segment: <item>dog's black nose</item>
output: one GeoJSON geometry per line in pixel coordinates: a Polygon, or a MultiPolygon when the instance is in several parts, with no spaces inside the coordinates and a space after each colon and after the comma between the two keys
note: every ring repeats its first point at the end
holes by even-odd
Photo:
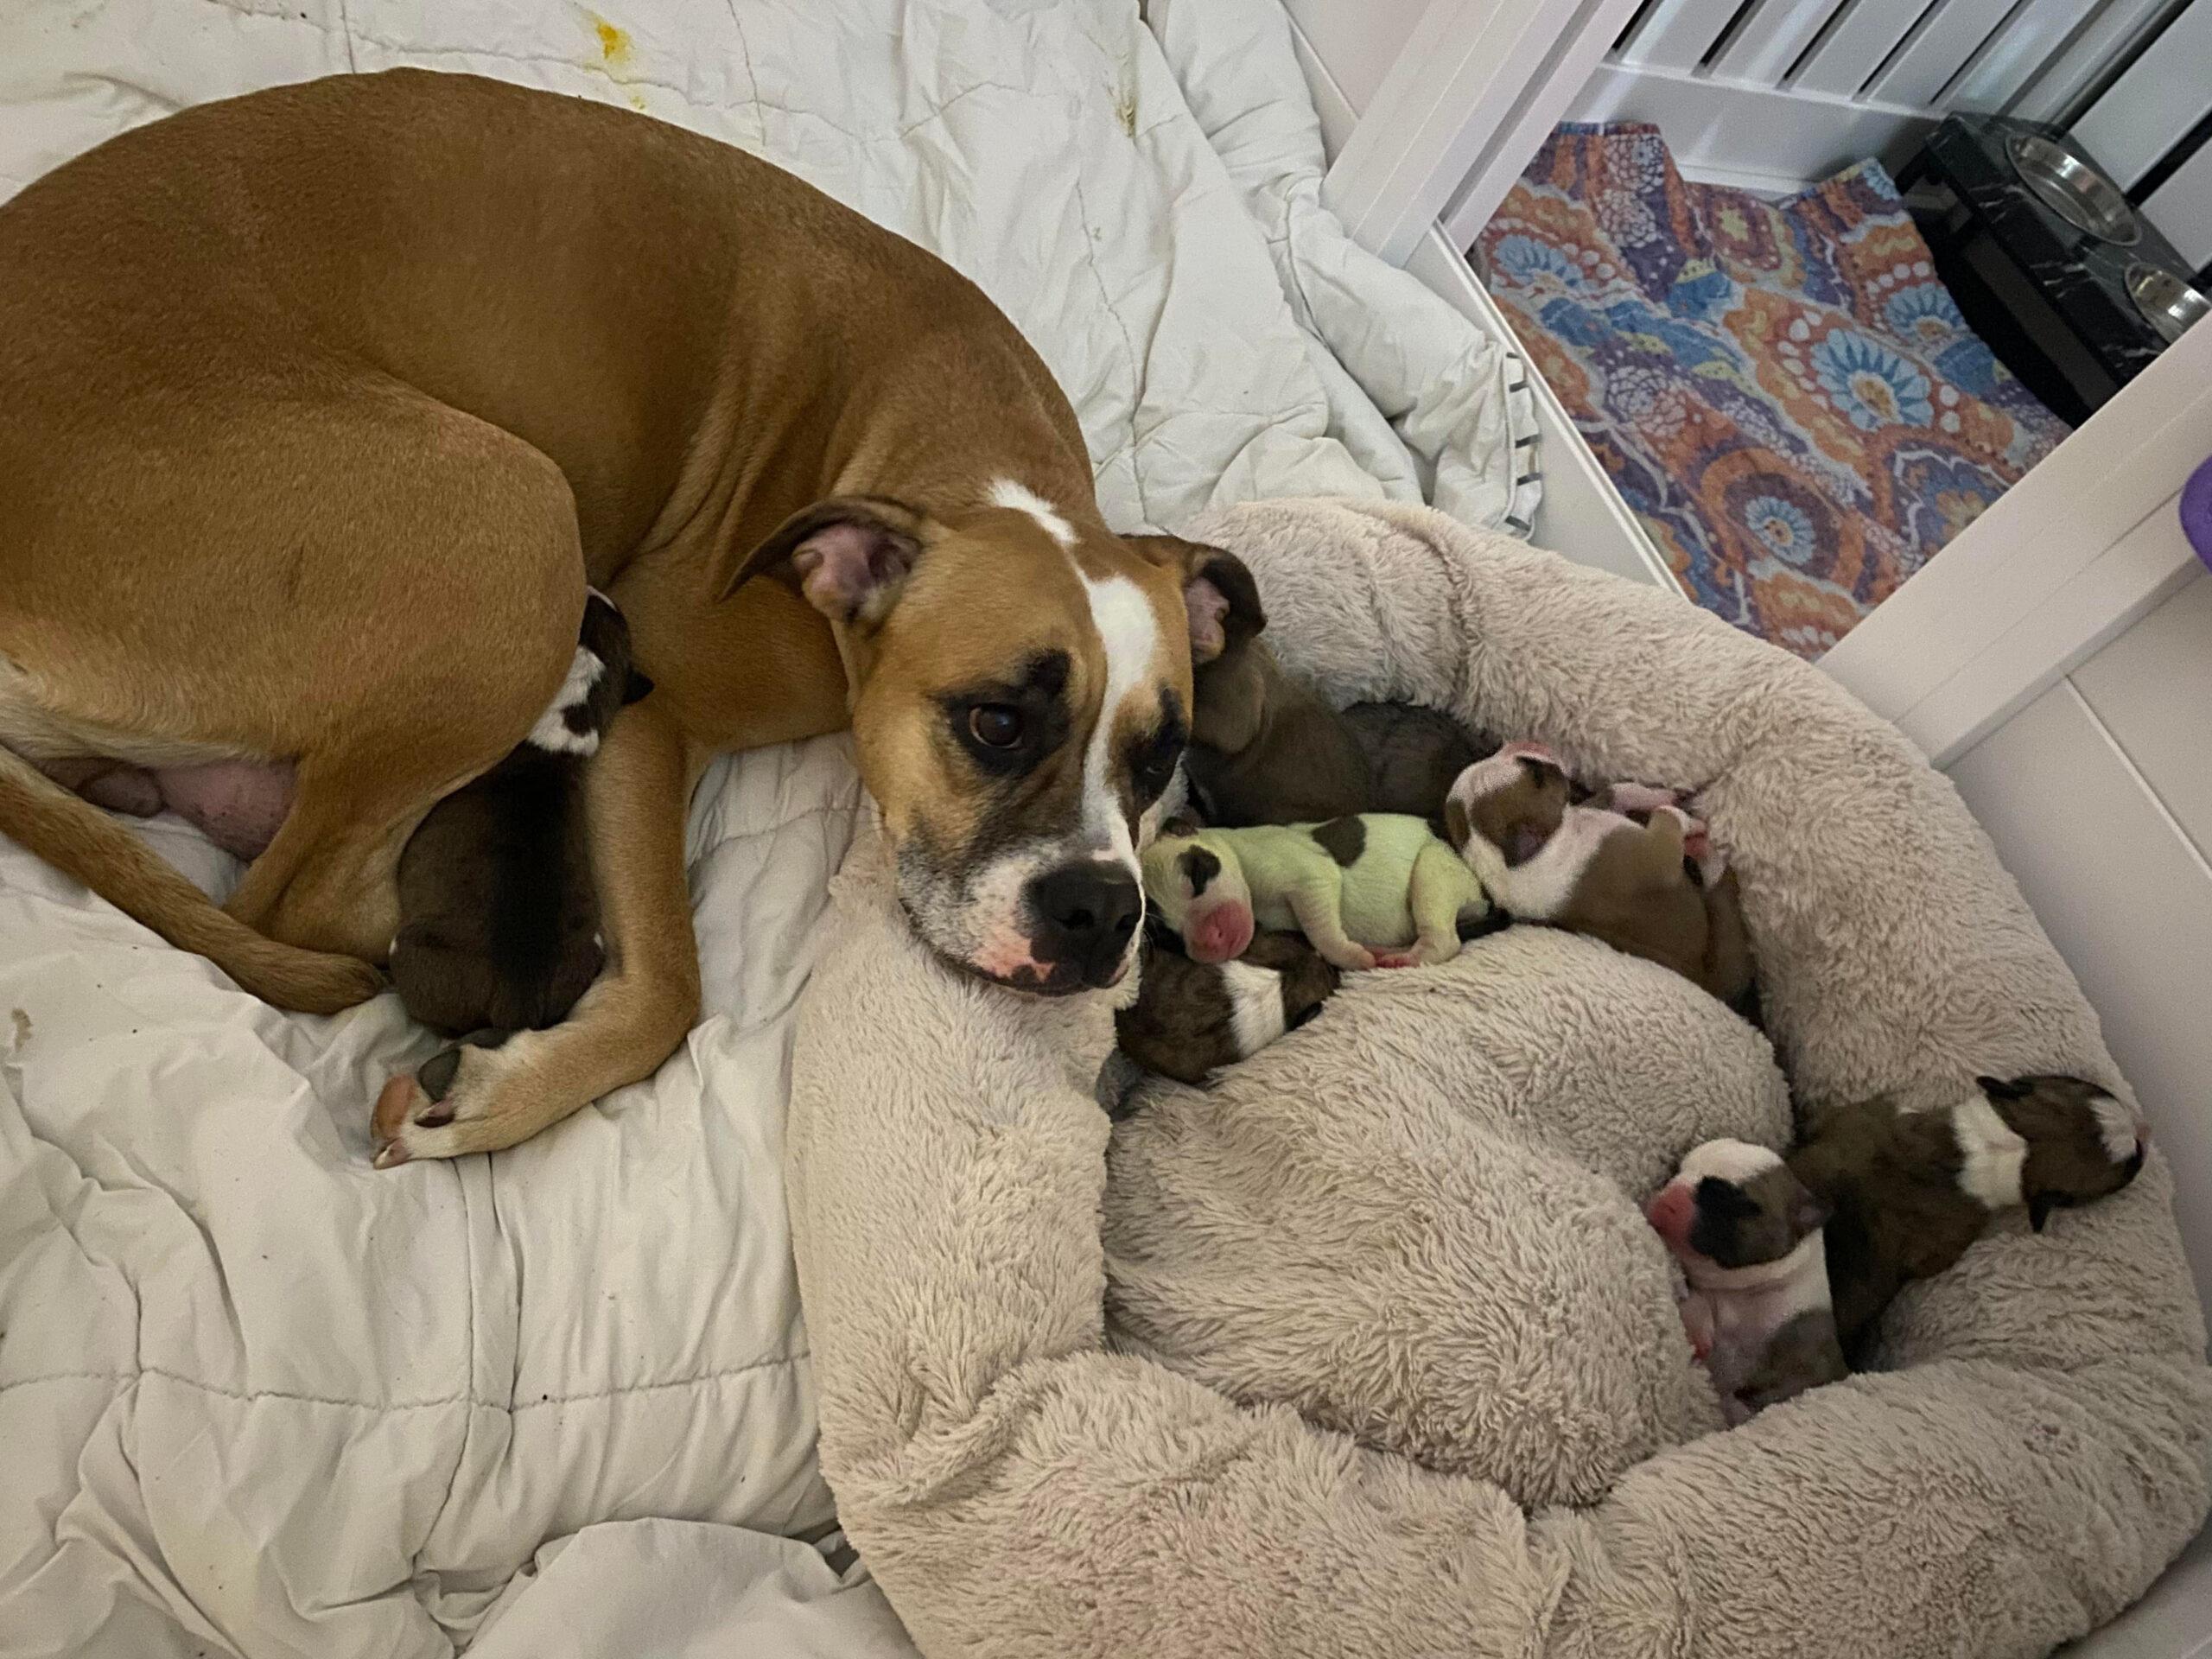
{"type": "Polygon", "coordinates": [[[1123,866],[1092,861],[1058,867],[1036,878],[1030,885],[1029,902],[1036,921],[1033,949],[1041,961],[1078,967],[1086,983],[1103,987],[1116,977],[1142,910],[1141,893],[1134,875],[1123,866]]]}

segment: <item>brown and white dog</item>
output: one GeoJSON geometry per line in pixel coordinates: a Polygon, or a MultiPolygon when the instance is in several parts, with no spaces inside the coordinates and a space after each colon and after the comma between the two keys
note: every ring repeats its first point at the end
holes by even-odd
{"type": "Polygon", "coordinates": [[[1858,1356],[1875,1320],[1907,1282],[1938,1274],[1955,1262],[1999,1212],[2025,1207],[2031,1229],[2041,1233],[2054,1211],[2094,1201],[2125,1188],[2141,1170],[2148,1141],[2148,1128],[2139,1113],[2106,1090],[2076,1077],[2040,1074],[2010,1080],[1985,1077],[1950,1107],[1910,1112],[1884,1097],[1829,1109],[1815,1118],[1802,1144],[1788,1156],[1790,1170],[1831,1211],[1824,1233],[1836,1322],[1847,1355],[1858,1356]]]}
{"type": "Polygon", "coordinates": [[[1724,1139],[1703,1143],[1685,1156],[1676,1175],[1646,1205],[1646,1217],[1682,1268],[1687,1287],[1678,1306],[1696,1356],[1706,1363],[1728,1421],[1737,1425],[1764,1408],[1847,1374],[1834,1319],[1822,1230],[1827,1211],[1773,1150],[1738,1141],[1724,1139]]]}
{"type": "Polygon", "coordinates": [[[1735,876],[1713,853],[1703,824],[1681,808],[1673,792],[1624,784],[1580,804],[1563,766],[1541,745],[1517,741],[1467,768],[1453,784],[1445,803],[1446,834],[1497,905],[1516,919],[1546,924],[1597,938],[1623,951],[1667,966],[1741,1013],[1752,990],[1751,963],[1735,876]],[[1701,871],[1694,879],[1686,858],[1701,871]]]}
{"type": "Polygon", "coordinates": [[[327,1012],[373,994],[398,918],[397,863],[430,807],[507,754],[545,709],[570,664],[588,583],[615,600],[656,690],[615,717],[588,772],[586,822],[609,965],[561,1026],[461,1053],[431,1077],[394,1077],[373,1114],[381,1162],[506,1147],[660,1064],[696,1016],[700,982],[683,856],[687,796],[710,755],[851,727],[915,931],[948,963],[1001,984],[1053,994],[1113,983],[1132,959],[1141,904],[1135,851],[1185,741],[1192,676],[1257,601],[1235,559],[1168,537],[1118,537],[1099,515],[1080,426],[1044,365],[981,291],[937,259],[756,157],[622,110],[474,78],[404,71],[300,84],[191,109],[102,144],[0,207],[0,830],[279,1005],[327,1012]],[[220,910],[51,771],[133,787],[173,768],[226,767],[279,826],[220,910]]]}

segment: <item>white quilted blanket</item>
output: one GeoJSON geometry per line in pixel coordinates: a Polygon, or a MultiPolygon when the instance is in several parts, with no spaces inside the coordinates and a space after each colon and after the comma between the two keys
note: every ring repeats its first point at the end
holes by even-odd
{"type": "MultiPolygon", "coordinates": [[[[691,852],[709,1016],[659,1074],[514,1153],[378,1175],[365,1161],[366,1106],[384,1076],[430,1052],[389,998],[331,1020],[282,1017],[0,843],[0,1654],[435,1656],[480,1636],[479,1653],[903,1653],[875,1589],[793,1539],[829,1526],[779,1170],[791,1012],[858,798],[842,740],[747,756],[709,774],[693,814],[691,852]]],[[[1358,254],[1316,203],[1320,143],[1274,0],[1154,4],[1151,35],[1127,0],[603,0],[603,8],[501,0],[14,0],[0,7],[0,194],[125,127],[188,103],[329,73],[416,65],[488,73],[626,104],[763,152],[938,251],[982,282],[1037,344],[1079,405],[1109,513],[1127,528],[1173,525],[1205,506],[1277,493],[1426,494],[1471,522],[1527,518],[1506,457],[1531,427],[1497,350],[1437,299],[1358,254]]],[[[148,831],[212,889],[236,873],[182,824],[148,831]]]]}

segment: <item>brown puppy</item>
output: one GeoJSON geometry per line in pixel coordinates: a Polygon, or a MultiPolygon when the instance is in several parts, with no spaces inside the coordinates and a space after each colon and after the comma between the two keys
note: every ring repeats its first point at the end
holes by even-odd
{"type": "Polygon", "coordinates": [[[1452,779],[1478,757],[1475,747],[1447,715],[1408,705],[1369,702],[1340,713],[1308,684],[1287,672],[1257,632],[1264,624],[1255,594],[1252,627],[1232,634],[1221,655],[1194,668],[1192,729],[1185,766],[1194,801],[1212,826],[1230,827],[1325,821],[1376,810],[1427,817],[1440,831],[1443,798],[1452,779]]]}
{"type": "Polygon", "coordinates": [[[1792,1172],[1831,1211],[1825,1232],[1836,1324],[1847,1355],[1858,1355],[1875,1320],[1906,1282],[1935,1275],[1956,1262],[1999,1211],[2024,1206],[2038,1233],[2054,1210],[2089,1202],[2124,1188],[2142,1167],[2148,1132],[2139,1116],[2107,1092],[2078,1078],[2044,1075],[2012,1079],[1979,1078],[1976,1090],[1947,1109],[1909,1113],[1880,1098],[1826,1112],[1787,1161],[1792,1172]]]}
{"type": "Polygon", "coordinates": [[[1220,655],[1193,671],[1193,712],[1185,770],[1194,801],[1211,824],[1226,827],[1325,820],[1363,810],[1375,783],[1365,757],[1341,716],[1310,687],[1286,674],[1256,630],[1230,639],[1220,655]]]}
{"type": "Polygon", "coordinates": [[[1117,1039],[1122,1051],[1146,1069],[1197,1086],[1215,1070],[1243,1059],[1315,1017],[1338,986],[1339,973],[1301,939],[1289,934],[1257,933],[1239,959],[1216,964],[1198,963],[1171,946],[1146,944],[1137,1001],[1116,1014],[1117,1039]]]}
{"type": "Polygon", "coordinates": [[[1465,768],[1500,747],[1494,738],[1471,735],[1452,716],[1418,704],[1365,702],[1344,709],[1342,717],[1367,759],[1376,782],[1369,810],[1401,813],[1424,817],[1437,835],[1445,833],[1444,804],[1451,785],[1465,768]]]}
{"type": "Polygon", "coordinates": [[[948,964],[1001,983],[1057,995],[1112,982],[1132,961],[1141,899],[1135,849],[1185,738],[1192,670],[1240,626],[1251,584],[1233,559],[1168,537],[1119,537],[1099,516],[1080,425],[1039,359],[979,289],[933,257],[763,161],[610,106],[466,76],[404,71],[293,85],[188,111],[112,139],[0,205],[0,831],[275,1002],[327,1011],[372,994],[398,921],[397,863],[429,808],[511,752],[553,696],[572,658],[588,583],[611,594],[658,690],[616,717],[589,772],[585,816],[610,965],[561,1027],[461,1052],[436,1102],[415,1077],[391,1079],[373,1119],[383,1162],[505,1147],[660,1064],[695,1019],[700,985],[683,856],[687,795],[711,754],[851,727],[915,931],[948,964]],[[283,797],[282,824],[222,910],[41,765],[91,760],[143,768],[230,765],[283,797]]]}
{"type": "Polygon", "coordinates": [[[1493,900],[1512,917],[1581,932],[1672,969],[1742,1013],[1752,990],[1751,965],[1735,878],[1713,857],[1702,825],[1681,810],[1668,792],[1621,786],[1607,797],[1608,805],[1576,804],[1564,768],[1540,745],[1513,744],[1463,772],[1446,798],[1446,837],[1482,880],[1493,900]],[[1686,856],[1707,867],[1707,874],[1694,875],[1686,856]],[[1647,820],[1640,823],[1618,807],[1631,807],[1647,820]]]}
{"type": "Polygon", "coordinates": [[[565,1014],[600,972],[605,959],[584,822],[583,774],[617,709],[648,692],[651,683],[632,671],[627,626],[611,602],[594,590],[589,594],[577,650],[564,685],[522,744],[488,772],[437,804],[409,842],[397,868],[402,923],[389,955],[392,982],[413,1018],[449,1033],[508,1033],[550,1026],[565,1014]]]}

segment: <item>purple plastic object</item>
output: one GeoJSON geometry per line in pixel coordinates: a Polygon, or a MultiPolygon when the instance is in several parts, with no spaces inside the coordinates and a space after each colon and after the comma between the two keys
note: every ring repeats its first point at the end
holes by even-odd
{"type": "Polygon", "coordinates": [[[2179,512],[2184,534],[2202,562],[2212,568],[2212,460],[2209,460],[2197,468],[2184,486],[2180,497],[2179,512]]]}

